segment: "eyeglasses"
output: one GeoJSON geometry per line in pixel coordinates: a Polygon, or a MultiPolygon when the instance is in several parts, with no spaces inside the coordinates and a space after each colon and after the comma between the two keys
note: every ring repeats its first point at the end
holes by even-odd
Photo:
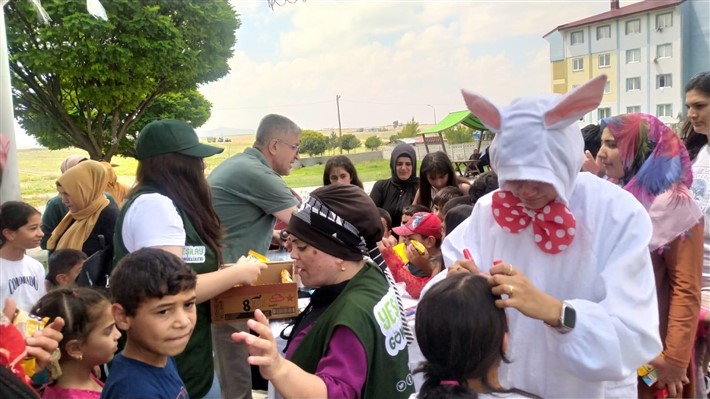
{"type": "Polygon", "coordinates": [[[300,151],[300,145],[293,145],[280,139],[275,139],[280,143],[285,144],[290,147],[291,147],[292,150],[297,153],[300,151]]]}

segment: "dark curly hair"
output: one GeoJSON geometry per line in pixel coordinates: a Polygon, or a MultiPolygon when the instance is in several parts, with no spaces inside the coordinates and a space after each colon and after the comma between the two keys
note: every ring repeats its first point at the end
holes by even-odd
{"type": "Polygon", "coordinates": [[[159,299],[167,295],[176,295],[184,291],[194,289],[196,285],[196,273],[177,256],[164,250],[153,248],[143,248],[127,255],[120,260],[110,276],[110,290],[114,303],[121,305],[128,316],[135,316],[137,309],[146,299],[153,298],[159,299]]]}

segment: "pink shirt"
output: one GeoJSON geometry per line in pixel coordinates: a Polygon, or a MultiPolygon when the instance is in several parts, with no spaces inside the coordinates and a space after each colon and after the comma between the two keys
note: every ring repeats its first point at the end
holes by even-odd
{"type": "MultiPolygon", "coordinates": [[[[66,388],[55,385],[50,385],[45,388],[42,398],[45,399],[100,399],[101,391],[97,391],[84,389],[66,388]]],[[[98,379],[91,374],[91,378],[102,387],[105,385],[98,379]]]]}

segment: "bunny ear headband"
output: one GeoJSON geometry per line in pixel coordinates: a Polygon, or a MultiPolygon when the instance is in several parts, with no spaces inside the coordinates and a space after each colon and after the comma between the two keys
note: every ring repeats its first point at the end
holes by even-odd
{"type": "Polygon", "coordinates": [[[514,234],[523,231],[531,222],[536,243],[545,253],[556,254],[567,248],[573,241],[576,229],[576,220],[567,206],[573,192],[583,157],[583,138],[577,123],[586,113],[596,108],[601,101],[607,78],[602,74],[564,96],[550,95],[518,98],[505,108],[500,108],[478,94],[461,90],[468,109],[482,121],[496,135],[490,147],[491,166],[498,173],[501,189],[492,198],[492,212],[497,223],[504,229],[514,234]],[[508,182],[521,180],[543,182],[553,186],[558,197],[541,209],[526,209],[517,197],[507,189],[508,182]],[[530,212],[536,213],[534,219],[529,216],[530,212]],[[509,216],[507,211],[516,208],[509,216]],[[524,214],[527,218],[517,219],[524,214]]]}
{"type": "Polygon", "coordinates": [[[555,188],[562,202],[567,203],[583,161],[584,142],[577,121],[587,113],[595,109],[601,101],[607,79],[605,75],[601,75],[563,96],[552,94],[517,98],[506,107],[499,107],[480,95],[466,90],[461,91],[469,110],[481,120],[483,124],[496,134],[490,148],[491,166],[498,174],[502,188],[508,180],[534,180],[552,184],[555,188]]]}
{"type": "MultiPolygon", "coordinates": [[[[564,96],[543,115],[543,124],[546,129],[555,129],[570,125],[584,116],[588,112],[597,108],[601,101],[603,94],[603,90],[607,80],[606,75],[600,75],[564,96]]],[[[501,112],[498,107],[482,96],[463,89],[462,93],[468,109],[475,115],[492,131],[498,134],[501,130],[502,122],[501,112]]]]}

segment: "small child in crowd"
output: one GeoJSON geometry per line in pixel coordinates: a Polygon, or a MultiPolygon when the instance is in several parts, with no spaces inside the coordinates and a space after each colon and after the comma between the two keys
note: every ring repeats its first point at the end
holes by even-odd
{"type": "Polygon", "coordinates": [[[7,201],[0,208],[0,306],[4,306],[6,299],[12,296],[18,308],[27,311],[46,293],[44,267],[40,262],[27,255],[25,251],[38,247],[44,234],[41,229],[41,221],[40,212],[27,203],[16,201],[7,201]]]}
{"type": "Polygon", "coordinates": [[[451,186],[447,186],[438,191],[432,200],[432,207],[431,212],[437,215],[442,221],[444,217],[443,209],[446,204],[451,200],[455,198],[464,196],[458,187],[451,186]]]}
{"type": "Polygon", "coordinates": [[[67,288],[73,286],[78,276],[82,269],[84,262],[88,257],[82,251],[66,248],[55,251],[49,258],[48,265],[48,272],[46,277],[47,291],[53,288],[62,287],[67,288]]]}
{"type": "Polygon", "coordinates": [[[422,289],[429,280],[441,271],[443,266],[440,249],[442,240],[441,221],[437,216],[431,213],[421,212],[414,215],[404,226],[396,227],[392,229],[403,238],[406,246],[406,253],[409,263],[404,265],[401,258],[397,256],[391,248],[379,247],[396,282],[404,282],[406,290],[412,298],[418,299],[422,289]],[[413,244],[412,241],[416,241],[422,245],[413,244]]]}
{"type": "Polygon", "coordinates": [[[174,357],[184,350],[195,326],[196,316],[196,273],[178,257],[168,252],[154,248],[143,248],[127,255],[119,262],[112,273],[110,291],[114,301],[112,308],[117,326],[126,332],[127,340],[124,350],[117,355],[112,363],[108,380],[101,396],[102,399],[163,398],[189,398],[185,385],[178,373],[174,357]]]}
{"type": "Polygon", "coordinates": [[[454,207],[448,210],[445,214],[444,220],[442,224],[442,239],[451,232],[467,218],[472,214],[473,206],[469,204],[461,204],[454,207]]]}
{"type": "Polygon", "coordinates": [[[51,322],[59,316],[66,322],[62,330],[63,338],[59,344],[61,355],[59,362],[60,373],[51,384],[46,387],[43,394],[43,399],[99,399],[104,384],[92,374],[95,367],[109,362],[113,358],[121,334],[116,327],[109,300],[98,291],[90,288],[75,287],[73,288],[56,288],[45,295],[34,306],[31,313],[41,317],[49,317],[51,322]]]}
{"type": "Polygon", "coordinates": [[[392,220],[390,215],[388,211],[382,208],[377,208],[380,216],[380,220],[382,224],[384,233],[382,240],[387,242],[390,246],[397,245],[397,240],[392,234],[392,220]]]}
{"type": "Polygon", "coordinates": [[[409,262],[408,269],[414,276],[424,277],[437,274],[441,267],[441,254],[440,249],[442,237],[441,232],[441,220],[434,213],[423,212],[415,214],[405,225],[393,228],[393,231],[405,239],[406,251],[409,262]],[[412,245],[412,241],[416,241],[422,244],[425,249],[424,253],[419,252],[415,245],[412,245]]]}
{"type": "Polygon", "coordinates": [[[479,175],[477,179],[473,181],[469,190],[470,203],[473,205],[482,197],[487,194],[499,188],[498,177],[495,171],[489,171],[479,175]]]}
{"type": "Polygon", "coordinates": [[[417,340],[422,353],[426,359],[415,372],[424,372],[425,379],[421,390],[410,399],[438,399],[469,398],[489,399],[500,398],[537,398],[537,396],[515,388],[504,388],[499,381],[498,371],[501,362],[510,363],[506,357],[508,326],[506,312],[494,303],[502,297],[493,295],[485,277],[468,273],[459,273],[435,284],[422,298],[417,307],[415,327],[417,340]]]}
{"type": "Polygon", "coordinates": [[[403,208],[402,215],[401,225],[405,225],[411,218],[415,213],[426,212],[430,212],[430,209],[423,205],[419,204],[413,204],[403,208]]]}

